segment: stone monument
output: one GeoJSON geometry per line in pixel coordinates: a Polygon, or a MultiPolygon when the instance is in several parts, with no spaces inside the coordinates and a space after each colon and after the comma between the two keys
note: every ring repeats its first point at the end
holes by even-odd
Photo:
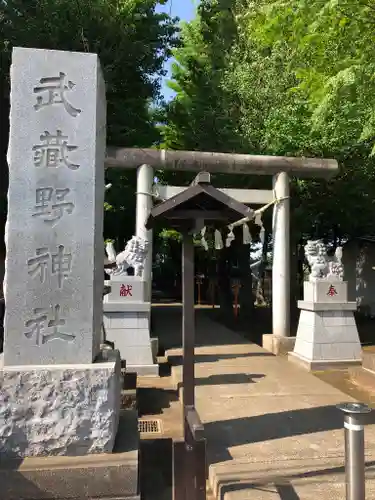
{"type": "Polygon", "coordinates": [[[345,367],[353,365],[361,364],[362,351],[355,320],[353,313],[356,309],[356,302],[348,302],[347,282],[343,281],[342,248],[337,248],[334,259],[329,260],[326,248],[321,240],[316,241],[308,241],[305,247],[305,254],[311,270],[308,281],[304,281],[304,300],[298,302],[298,306],[301,310],[294,351],[289,354],[289,359],[311,370],[316,370],[345,367]]]}
{"type": "Polygon", "coordinates": [[[103,240],[104,166],[106,139],[106,111],[105,86],[97,54],[14,48],[11,69],[10,139],[8,152],[9,174],[8,215],[6,230],[6,268],[4,284],[6,308],[4,349],[0,382],[0,452],[3,456],[74,455],[112,451],[118,426],[120,398],[120,359],[117,351],[100,352],[102,318],[103,266],[104,255],[103,240]]]}
{"type": "MultiPolygon", "coordinates": [[[[116,266],[113,270],[107,270],[111,278],[107,283],[111,288],[111,292],[104,297],[104,327],[107,340],[114,343],[116,349],[120,351],[121,358],[125,360],[127,372],[135,372],[139,375],[155,376],[159,374],[158,366],[154,361],[154,354],[152,350],[152,342],[150,338],[151,305],[149,301],[151,284],[143,278],[143,265],[150,248],[148,242],[139,236],[133,236],[127,243],[124,251],[115,256],[116,266]],[[127,275],[130,268],[134,268],[134,276],[127,275]]],[[[108,260],[113,260],[113,247],[107,246],[108,260]]]]}

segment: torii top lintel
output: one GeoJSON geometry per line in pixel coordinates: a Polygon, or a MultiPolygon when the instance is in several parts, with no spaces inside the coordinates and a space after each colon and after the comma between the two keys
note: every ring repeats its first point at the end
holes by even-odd
{"type": "Polygon", "coordinates": [[[131,169],[136,168],[145,163],[158,170],[167,170],[199,172],[204,171],[214,173],[241,174],[273,175],[284,171],[294,176],[303,177],[330,178],[338,172],[338,164],[336,160],[332,159],[278,156],[269,156],[223,153],[191,151],[183,151],[152,149],[122,148],[108,147],[105,167],[115,167],[131,169]]]}

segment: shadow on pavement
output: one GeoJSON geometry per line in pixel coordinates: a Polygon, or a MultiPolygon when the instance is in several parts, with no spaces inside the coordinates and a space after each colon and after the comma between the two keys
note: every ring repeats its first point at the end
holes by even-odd
{"type": "MultiPolygon", "coordinates": [[[[256,379],[261,379],[266,376],[263,374],[253,374],[236,373],[232,374],[216,374],[205,377],[195,378],[195,386],[206,386],[221,385],[252,384],[256,383],[256,379]]],[[[182,383],[177,384],[181,387],[182,383]]]]}
{"type": "Polygon", "coordinates": [[[140,387],[137,391],[137,399],[139,415],[141,416],[146,415],[157,415],[163,413],[163,409],[169,408],[172,402],[175,402],[179,400],[178,391],[173,390],[169,389],[161,389],[152,387],[150,388],[144,388],[140,387]]]}
{"type": "MultiPolygon", "coordinates": [[[[252,352],[248,353],[229,354],[223,353],[219,355],[203,354],[195,353],[195,363],[212,363],[216,362],[220,360],[230,359],[234,360],[243,358],[244,359],[252,357],[273,357],[274,355],[269,352],[252,352]]],[[[183,357],[179,355],[174,355],[172,356],[168,356],[168,361],[173,365],[182,365],[183,357]]]]}
{"type": "MultiPolygon", "coordinates": [[[[334,405],[266,414],[244,418],[204,423],[205,435],[209,443],[210,463],[215,463],[232,459],[228,449],[250,443],[266,442],[272,440],[339,429],[343,429],[343,418],[341,413],[334,405]]],[[[375,412],[367,416],[367,424],[375,423],[375,412]]]]}
{"type": "Polygon", "coordinates": [[[278,494],[278,500],[303,500],[296,492],[292,484],[288,481],[283,480],[279,482],[276,481],[265,484],[261,483],[253,483],[245,482],[226,484],[220,484],[220,499],[224,499],[225,494],[232,492],[238,492],[244,490],[250,490],[266,492],[273,494],[272,497],[276,499],[276,494],[278,494]]]}
{"type": "MultiPolygon", "coordinates": [[[[152,314],[153,336],[159,337],[159,343],[165,349],[170,349],[182,347],[182,306],[161,306],[152,308],[152,314]]],[[[195,309],[196,324],[200,323],[202,326],[202,321],[210,323],[211,331],[196,329],[195,347],[211,345],[219,346],[222,345],[228,345],[228,341],[232,345],[239,345],[244,343],[243,338],[239,335],[228,331],[229,335],[217,334],[215,330],[215,323],[210,320],[205,310],[195,309]]]]}
{"type": "Polygon", "coordinates": [[[275,483],[275,488],[280,497],[280,500],[303,500],[300,497],[296,492],[293,486],[290,482],[285,482],[287,483],[281,483],[279,484],[275,483]]]}
{"type": "Polygon", "coordinates": [[[3,500],[9,500],[38,499],[36,500],[42,499],[51,500],[51,493],[48,491],[43,491],[33,482],[29,480],[21,473],[14,470],[5,477],[3,469],[0,471],[1,491],[2,491],[1,498],[3,500]]]}

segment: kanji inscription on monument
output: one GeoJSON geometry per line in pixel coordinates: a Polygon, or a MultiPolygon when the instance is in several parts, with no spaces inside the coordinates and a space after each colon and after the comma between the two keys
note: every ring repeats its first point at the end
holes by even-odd
{"type": "Polygon", "coordinates": [[[50,268],[51,275],[57,275],[58,288],[62,289],[63,283],[63,279],[70,276],[72,265],[72,254],[67,252],[66,251],[64,245],[58,245],[56,253],[51,253],[48,248],[37,248],[34,256],[28,259],[28,274],[33,277],[39,276],[41,283],[45,283],[48,270],[50,268]]]}
{"type": "Polygon", "coordinates": [[[60,311],[61,308],[59,304],[50,307],[52,315],[48,309],[36,308],[33,311],[33,317],[25,322],[25,327],[30,329],[24,333],[24,334],[27,339],[33,339],[37,346],[44,344],[50,341],[58,339],[65,341],[73,341],[76,335],[64,333],[60,331],[60,327],[64,327],[66,320],[61,318],[60,311]]]}
{"type": "Polygon", "coordinates": [[[53,226],[62,218],[64,214],[72,214],[75,206],[72,201],[67,201],[70,192],[70,188],[59,188],[55,189],[52,187],[43,187],[41,188],[37,188],[35,194],[35,201],[34,210],[32,214],[33,217],[40,217],[44,222],[53,226]]]}
{"type": "Polygon", "coordinates": [[[77,149],[77,146],[68,144],[68,136],[64,135],[61,130],[57,130],[55,134],[52,134],[47,131],[40,135],[40,144],[34,145],[32,149],[33,153],[33,159],[35,167],[54,167],[65,166],[73,170],[79,169],[79,164],[72,163],[68,158],[69,153],[77,149]]]}
{"type": "Polygon", "coordinates": [[[34,106],[36,112],[46,106],[50,106],[54,104],[59,104],[63,105],[66,111],[73,117],[78,116],[81,112],[80,108],[75,108],[69,101],[65,93],[73,89],[76,85],[71,80],[67,80],[65,73],[59,72],[59,76],[49,77],[44,77],[39,80],[39,85],[35,86],[33,90],[35,94],[37,94],[36,104],[34,106]]]}
{"type": "Polygon", "coordinates": [[[11,90],[10,137],[8,154],[9,172],[8,217],[6,234],[7,256],[4,286],[6,299],[4,357],[4,366],[73,363],[91,363],[99,351],[101,335],[104,249],[102,239],[103,229],[105,132],[106,116],[105,87],[97,55],[89,54],[21,48],[14,48],[11,71],[11,90]]]}

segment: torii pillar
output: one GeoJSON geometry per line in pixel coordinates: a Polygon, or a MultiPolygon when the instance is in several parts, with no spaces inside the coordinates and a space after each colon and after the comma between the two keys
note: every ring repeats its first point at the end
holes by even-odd
{"type": "Polygon", "coordinates": [[[136,204],[136,223],[135,228],[136,236],[140,237],[149,242],[149,250],[144,263],[143,278],[148,284],[146,302],[151,302],[152,280],[152,242],[153,234],[152,230],[147,230],[145,226],[148,216],[153,206],[152,191],[154,175],[154,171],[152,167],[146,164],[144,164],[137,168],[137,181],[136,204]]]}
{"type": "Polygon", "coordinates": [[[281,172],[273,176],[273,188],[275,197],[278,201],[274,204],[272,225],[273,237],[273,255],[272,278],[272,317],[273,333],[263,335],[262,343],[265,348],[275,354],[285,353],[293,350],[294,346],[295,338],[290,336],[290,260],[291,256],[290,247],[290,201],[289,176],[287,172],[281,172]]]}

